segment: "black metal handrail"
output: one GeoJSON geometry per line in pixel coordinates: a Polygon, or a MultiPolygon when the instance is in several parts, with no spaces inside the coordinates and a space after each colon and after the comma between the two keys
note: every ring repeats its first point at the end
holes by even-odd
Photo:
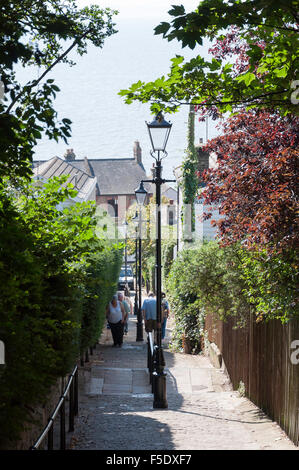
{"type": "Polygon", "coordinates": [[[30,450],[37,450],[47,435],[48,435],[48,450],[53,450],[53,429],[54,421],[59,411],[60,414],[60,450],[65,450],[66,446],[65,417],[65,401],[69,392],[69,432],[74,431],[74,418],[78,413],[78,366],[76,365],[73,370],[69,377],[67,384],[63,393],[55,409],[50,417],[46,426],[30,450]]]}
{"type": "Polygon", "coordinates": [[[155,347],[154,340],[152,332],[148,332],[148,338],[147,342],[148,346],[148,364],[147,362],[149,373],[150,383],[152,387],[152,393],[153,391],[153,377],[154,365],[154,361],[155,347]]]}

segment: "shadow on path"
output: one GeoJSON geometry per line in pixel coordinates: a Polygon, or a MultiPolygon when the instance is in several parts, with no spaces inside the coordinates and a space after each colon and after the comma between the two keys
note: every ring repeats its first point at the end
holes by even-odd
{"type": "Polygon", "coordinates": [[[205,356],[195,356],[172,352],[164,345],[167,377],[167,409],[154,409],[147,367],[147,338],[144,332],[144,341],[136,342],[136,317],[132,316],[129,323],[129,333],[124,338],[123,348],[112,348],[111,331],[105,329],[90,363],[85,365],[81,370],[79,383],[80,391],[80,399],[79,414],[70,447],[76,450],[194,450],[224,450],[285,449],[294,448],[277,424],[273,422],[248,400],[239,396],[224,380],[224,376],[222,372],[214,368],[205,356]]]}

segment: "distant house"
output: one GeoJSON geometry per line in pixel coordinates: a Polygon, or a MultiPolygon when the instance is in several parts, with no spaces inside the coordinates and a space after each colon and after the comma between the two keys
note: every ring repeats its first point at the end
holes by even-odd
{"type": "MultiPolygon", "coordinates": [[[[76,183],[76,187],[80,190],[77,198],[84,200],[92,199],[120,224],[124,221],[125,215],[130,206],[136,202],[135,190],[139,185],[141,180],[152,180],[154,177],[154,168],[151,168],[150,175],[147,175],[142,162],[142,151],[139,142],[135,140],[133,148],[133,156],[125,158],[105,158],[91,159],[86,157],[82,159],[77,159],[73,149],[67,149],[63,158],[55,157],[47,161],[39,162],[34,162],[34,167],[35,177],[42,177],[46,179],[52,176],[58,176],[64,174],[70,174],[69,182],[76,183]]],[[[166,196],[169,201],[167,207],[163,207],[163,223],[174,226],[177,222],[177,191],[172,187],[164,183],[161,188],[161,192],[162,196],[166,196]]],[[[144,186],[148,192],[147,201],[155,194],[155,185],[147,182],[144,186]]]]}
{"type": "Polygon", "coordinates": [[[75,167],[67,161],[56,156],[46,161],[34,162],[33,174],[34,180],[45,181],[51,178],[65,175],[69,175],[66,184],[71,183],[78,192],[77,196],[66,201],[63,205],[64,206],[70,205],[76,202],[91,201],[96,201],[96,186],[97,182],[96,178],[91,176],[84,171],[75,167]]]}
{"type": "MultiPolygon", "coordinates": [[[[218,207],[213,207],[211,211],[211,207],[203,204],[203,200],[200,198],[200,194],[205,185],[203,181],[199,180],[199,188],[198,193],[199,197],[194,202],[195,224],[195,229],[193,233],[191,231],[191,209],[184,214],[184,222],[182,223],[181,218],[178,218],[178,251],[184,247],[185,242],[196,241],[207,241],[215,239],[217,234],[216,228],[211,225],[211,220],[219,220],[220,218],[218,207]],[[212,212],[212,218],[202,221],[202,217],[205,212],[212,212]]],[[[214,153],[213,155],[203,151],[201,146],[197,147],[198,159],[198,170],[202,171],[209,168],[216,168],[217,162],[214,153]]],[[[174,173],[178,183],[182,177],[181,172],[181,165],[175,169],[174,173]]],[[[179,203],[179,214],[182,210],[182,192],[180,188],[178,197],[179,203]]]]}
{"type": "MultiPolygon", "coordinates": [[[[133,149],[133,157],[129,158],[107,158],[91,159],[86,157],[83,159],[77,159],[72,149],[69,149],[64,156],[65,160],[74,167],[86,173],[92,178],[96,178],[96,203],[109,213],[109,215],[116,218],[120,222],[124,220],[126,212],[130,205],[136,202],[135,190],[139,185],[141,180],[147,179],[145,170],[142,161],[142,152],[138,141],[135,141],[133,149]]],[[[149,185],[144,185],[148,191],[148,198],[152,195],[149,185]]]]}

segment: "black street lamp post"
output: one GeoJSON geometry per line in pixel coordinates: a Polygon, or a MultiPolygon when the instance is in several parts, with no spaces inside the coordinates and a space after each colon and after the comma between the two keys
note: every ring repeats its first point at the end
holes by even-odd
{"type": "Polygon", "coordinates": [[[142,256],[141,250],[142,248],[141,231],[141,207],[139,210],[139,217],[136,212],[135,216],[133,219],[136,224],[136,286],[135,305],[135,309],[137,309],[137,324],[136,341],[143,341],[143,328],[142,313],[141,309],[142,305],[142,260],[141,256],[142,256]],[[137,271],[137,237],[138,239],[138,274],[137,271]],[[139,290],[138,295],[138,308],[137,305],[137,276],[138,278],[138,286],[139,290]],[[138,238],[137,236],[138,233],[138,238]]]}
{"type": "Polygon", "coordinates": [[[156,290],[156,308],[157,330],[156,339],[157,343],[156,348],[156,359],[154,364],[153,381],[154,402],[153,405],[154,408],[168,408],[166,393],[166,374],[164,371],[165,363],[162,345],[162,332],[161,328],[162,318],[161,276],[161,189],[161,185],[167,182],[175,182],[175,180],[170,180],[162,179],[161,175],[162,171],[161,160],[167,156],[166,147],[172,124],[166,121],[160,111],[151,123],[146,123],[148,128],[151,144],[153,149],[150,153],[156,162],[155,169],[155,175],[153,180],[142,180],[139,187],[135,192],[138,204],[144,203],[147,193],[142,183],[148,182],[156,185],[156,279],[157,283],[156,290]]]}
{"type": "Polygon", "coordinates": [[[135,215],[132,219],[135,225],[135,292],[134,311],[134,315],[136,315],[137,317],[138,311],[138,293],[137,295],[138,287],[138,234],[137,236],[138,230],[138,215],[137,210],[135,215]]]}
{"type": "Polygon", "coordinates": [[[123,225],[125,233],[125,289],[127,290],[128,287],[127,282],[127,237],[128,223],[126,219],[125,220],[123,223],[123,225]]]}

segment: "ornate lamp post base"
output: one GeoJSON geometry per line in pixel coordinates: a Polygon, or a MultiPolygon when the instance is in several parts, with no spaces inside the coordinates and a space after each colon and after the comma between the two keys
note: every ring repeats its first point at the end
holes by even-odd
{"type": "MultiPolygon", "coordinates": [[[[168,408],[168,404],[166,396],[166,379],[167,375],[164,371],[165,361],[162,347],[159,341],[154,347],[153,368],[152,378],[153,382],[153,393],[154,397],[153,408],[157,408],[166,409],[168,408]]],[[[157,333],[159,336],[159,331],[157,333]]]]}
{"type": "Polygon", "coordinates": [[[141,318],[140,320],[141,312],[138,312],[138,317],[137,324],[136,341],[143,341],[143,323],[141,318]]]}
{"type": "Polygon", "coordinates": [[[157,373],[159,372],[154,371],[152,376],[153,380],[153,389],[154,397],[153,408],[167,409],[168,407],[168,403],[166,397],[166,380],[167,374],[164,372],[157,373]]]}

